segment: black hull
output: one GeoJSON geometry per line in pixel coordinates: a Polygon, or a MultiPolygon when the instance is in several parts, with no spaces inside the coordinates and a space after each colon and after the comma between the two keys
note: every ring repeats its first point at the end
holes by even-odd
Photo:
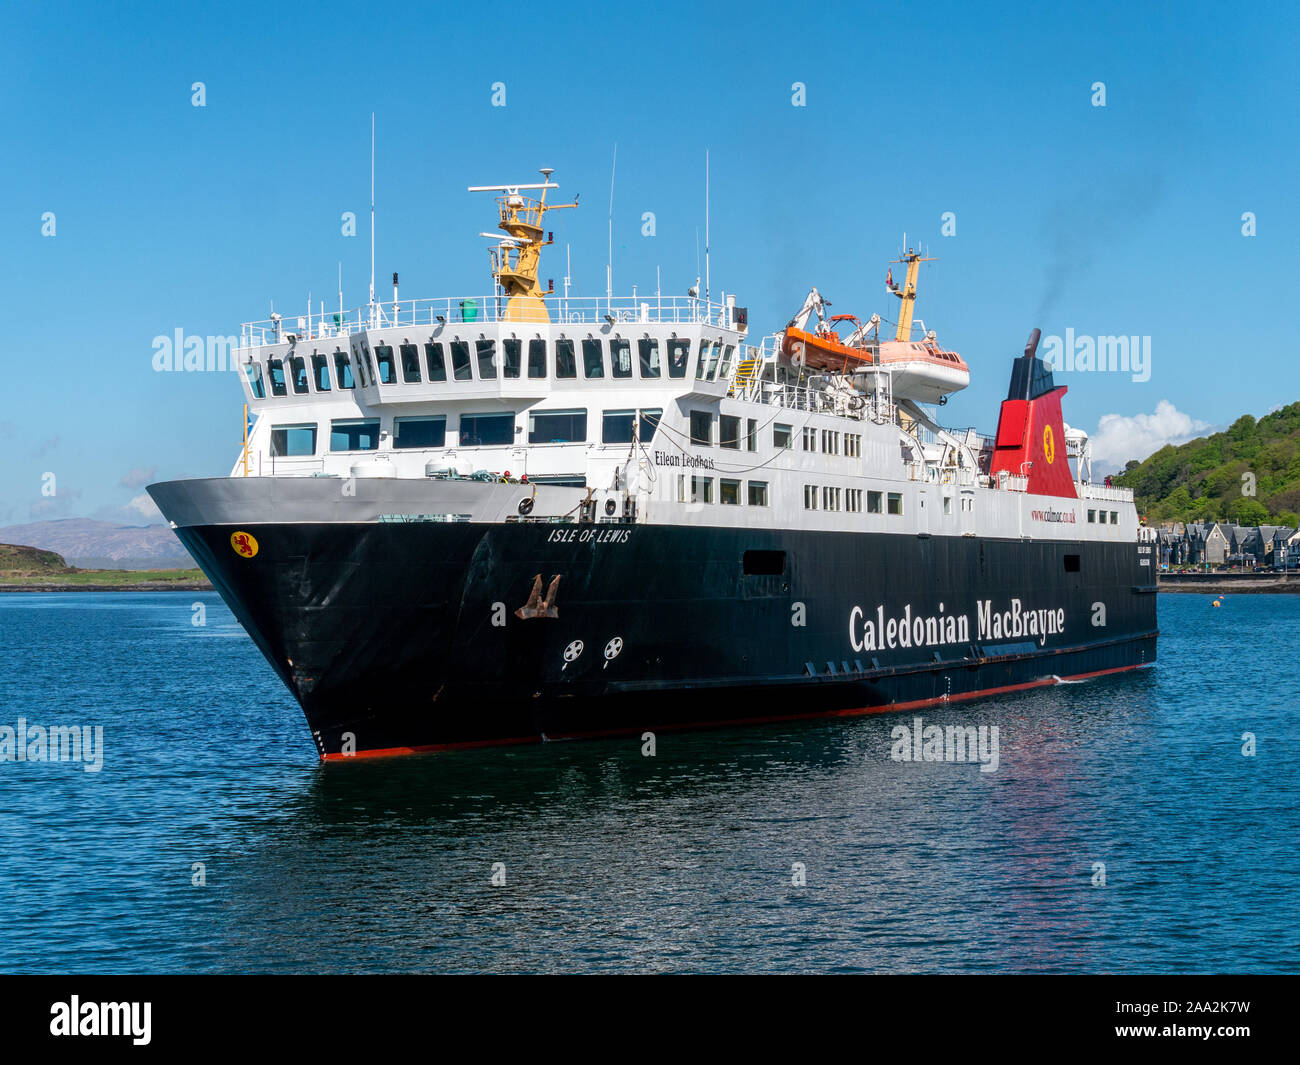
{"type": "Polygon", "coordinates": [[[178,534],[301,704],[323,758],[904,709],[1149,665],[1156,656],[1156,595],[1148,545],[638,525],[438,522],[318,523],[239,525],[259,542],[254,558],[233,550],[229,524],[181,526],[178,534]],[[539,574],[545,590],[558,575],[553,616],[519,617],[539,574]],[[785,552],[782,573],[746,575],[745,552],[785,552]],[[986,631],[981,622],[996,613],[1009,631],[986,631]],[[889,647],[886,618],[907,625],[906,645],[899,626],[889,647]],[[874,648],[867,639],[866,621],[882,621],[874,648]]]}

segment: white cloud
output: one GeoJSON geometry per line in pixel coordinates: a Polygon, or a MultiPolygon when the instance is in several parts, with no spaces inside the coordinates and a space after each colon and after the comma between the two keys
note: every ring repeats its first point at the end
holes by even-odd
{"type": "Polygon", "coordinates": [[[150,496],[146,492],[132,498],[127,506],[137,511],[145,518],[149,520],[160,519],[162,515],[150,496]]]}
{"type": "Polygon", "coordinates": [[[1133,415],[1105,414],[1100,418],[1096,432],[1090,437],[1093,461],[1099,473],[1120,471],[1129,460],[1142,461],[1167,444],[1179,444],[1205,434],[1215,427],[1178,410],[1170,401],[1161,399],[1153,412],[1133,415]]]}

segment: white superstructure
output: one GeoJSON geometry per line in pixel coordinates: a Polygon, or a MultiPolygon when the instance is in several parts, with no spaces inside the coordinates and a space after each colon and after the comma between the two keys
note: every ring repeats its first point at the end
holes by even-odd
{"type": "MultiPolygon", "coordinates": [[[[926,534],[1135,541],[1140,535],[1131,491],[1088,484],[1075,472],[1077,499],[1029,494],[1025,475],[988,475],[992,441],[971,429],[944,429],[923,404],[899,391],[888,361],[842,371],[812,370],[783,352],[780,333],[750,344],[747,315],[730,296],[713,302],[698,297],[571,298],[539,289],[536,279],[542,217],[548,206],[543,185],[499,187],[503,232],[494,255],[494,292],[482,297],[372,303],[355,311],[244,324],[237,356],[253,426],[231,476],[492,480],[549,489],[519,513],[534,519],[586,506],[590,516],[664,524],[805,528],[926,534]],[[521,195],[528,188],[543,188],[540,202],[521,195]]],[[[1086,445],[1071,437],[1070,458],[1086,445]]]]}

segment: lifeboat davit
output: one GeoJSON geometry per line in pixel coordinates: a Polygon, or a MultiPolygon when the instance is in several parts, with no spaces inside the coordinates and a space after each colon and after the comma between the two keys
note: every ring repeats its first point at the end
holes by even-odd
{"type": "MultiPolygon", "coordinates": [[[[860,367],[872,364],[874,360],[872,352],[865,348],[847,344],[831,327],[822,332],[808,332],[791,325],[785,330],[782,346],[783,353],[797,363],[813,370],[841,372],[851,372],[860,367]]],[[[861,324],[854,315],[836,315],[829,320],[833,323],[850,322],[855,325],[857,334],[861,334],[861,324]]]]}

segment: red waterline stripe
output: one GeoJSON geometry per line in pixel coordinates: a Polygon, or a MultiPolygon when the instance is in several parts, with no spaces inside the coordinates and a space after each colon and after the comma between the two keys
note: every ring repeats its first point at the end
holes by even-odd
{"type": "MultiPolygon", "coordinates": [[[[1061,681],[1086,679],[1144,668],[1145,664],[1133,664],[1059,678],[1052,676],[1033,681],[926,699],[868,707],[819,711],[810,713],[721,719],[658,726],[650,731],[663,732],[703,729],[839,717],[850,717],[912,710],[943,704],[1055,685],[1061,681]]],[[[540,743],[547,739],[560,740],[605,738],[631,735],[648,729],[641,727],[603,730],[533,736],[363,750],[349,756],[336,752],[323,755],[321,761],[352,761],[365,758],[389,757],[496,746],[540,743]]]]}

